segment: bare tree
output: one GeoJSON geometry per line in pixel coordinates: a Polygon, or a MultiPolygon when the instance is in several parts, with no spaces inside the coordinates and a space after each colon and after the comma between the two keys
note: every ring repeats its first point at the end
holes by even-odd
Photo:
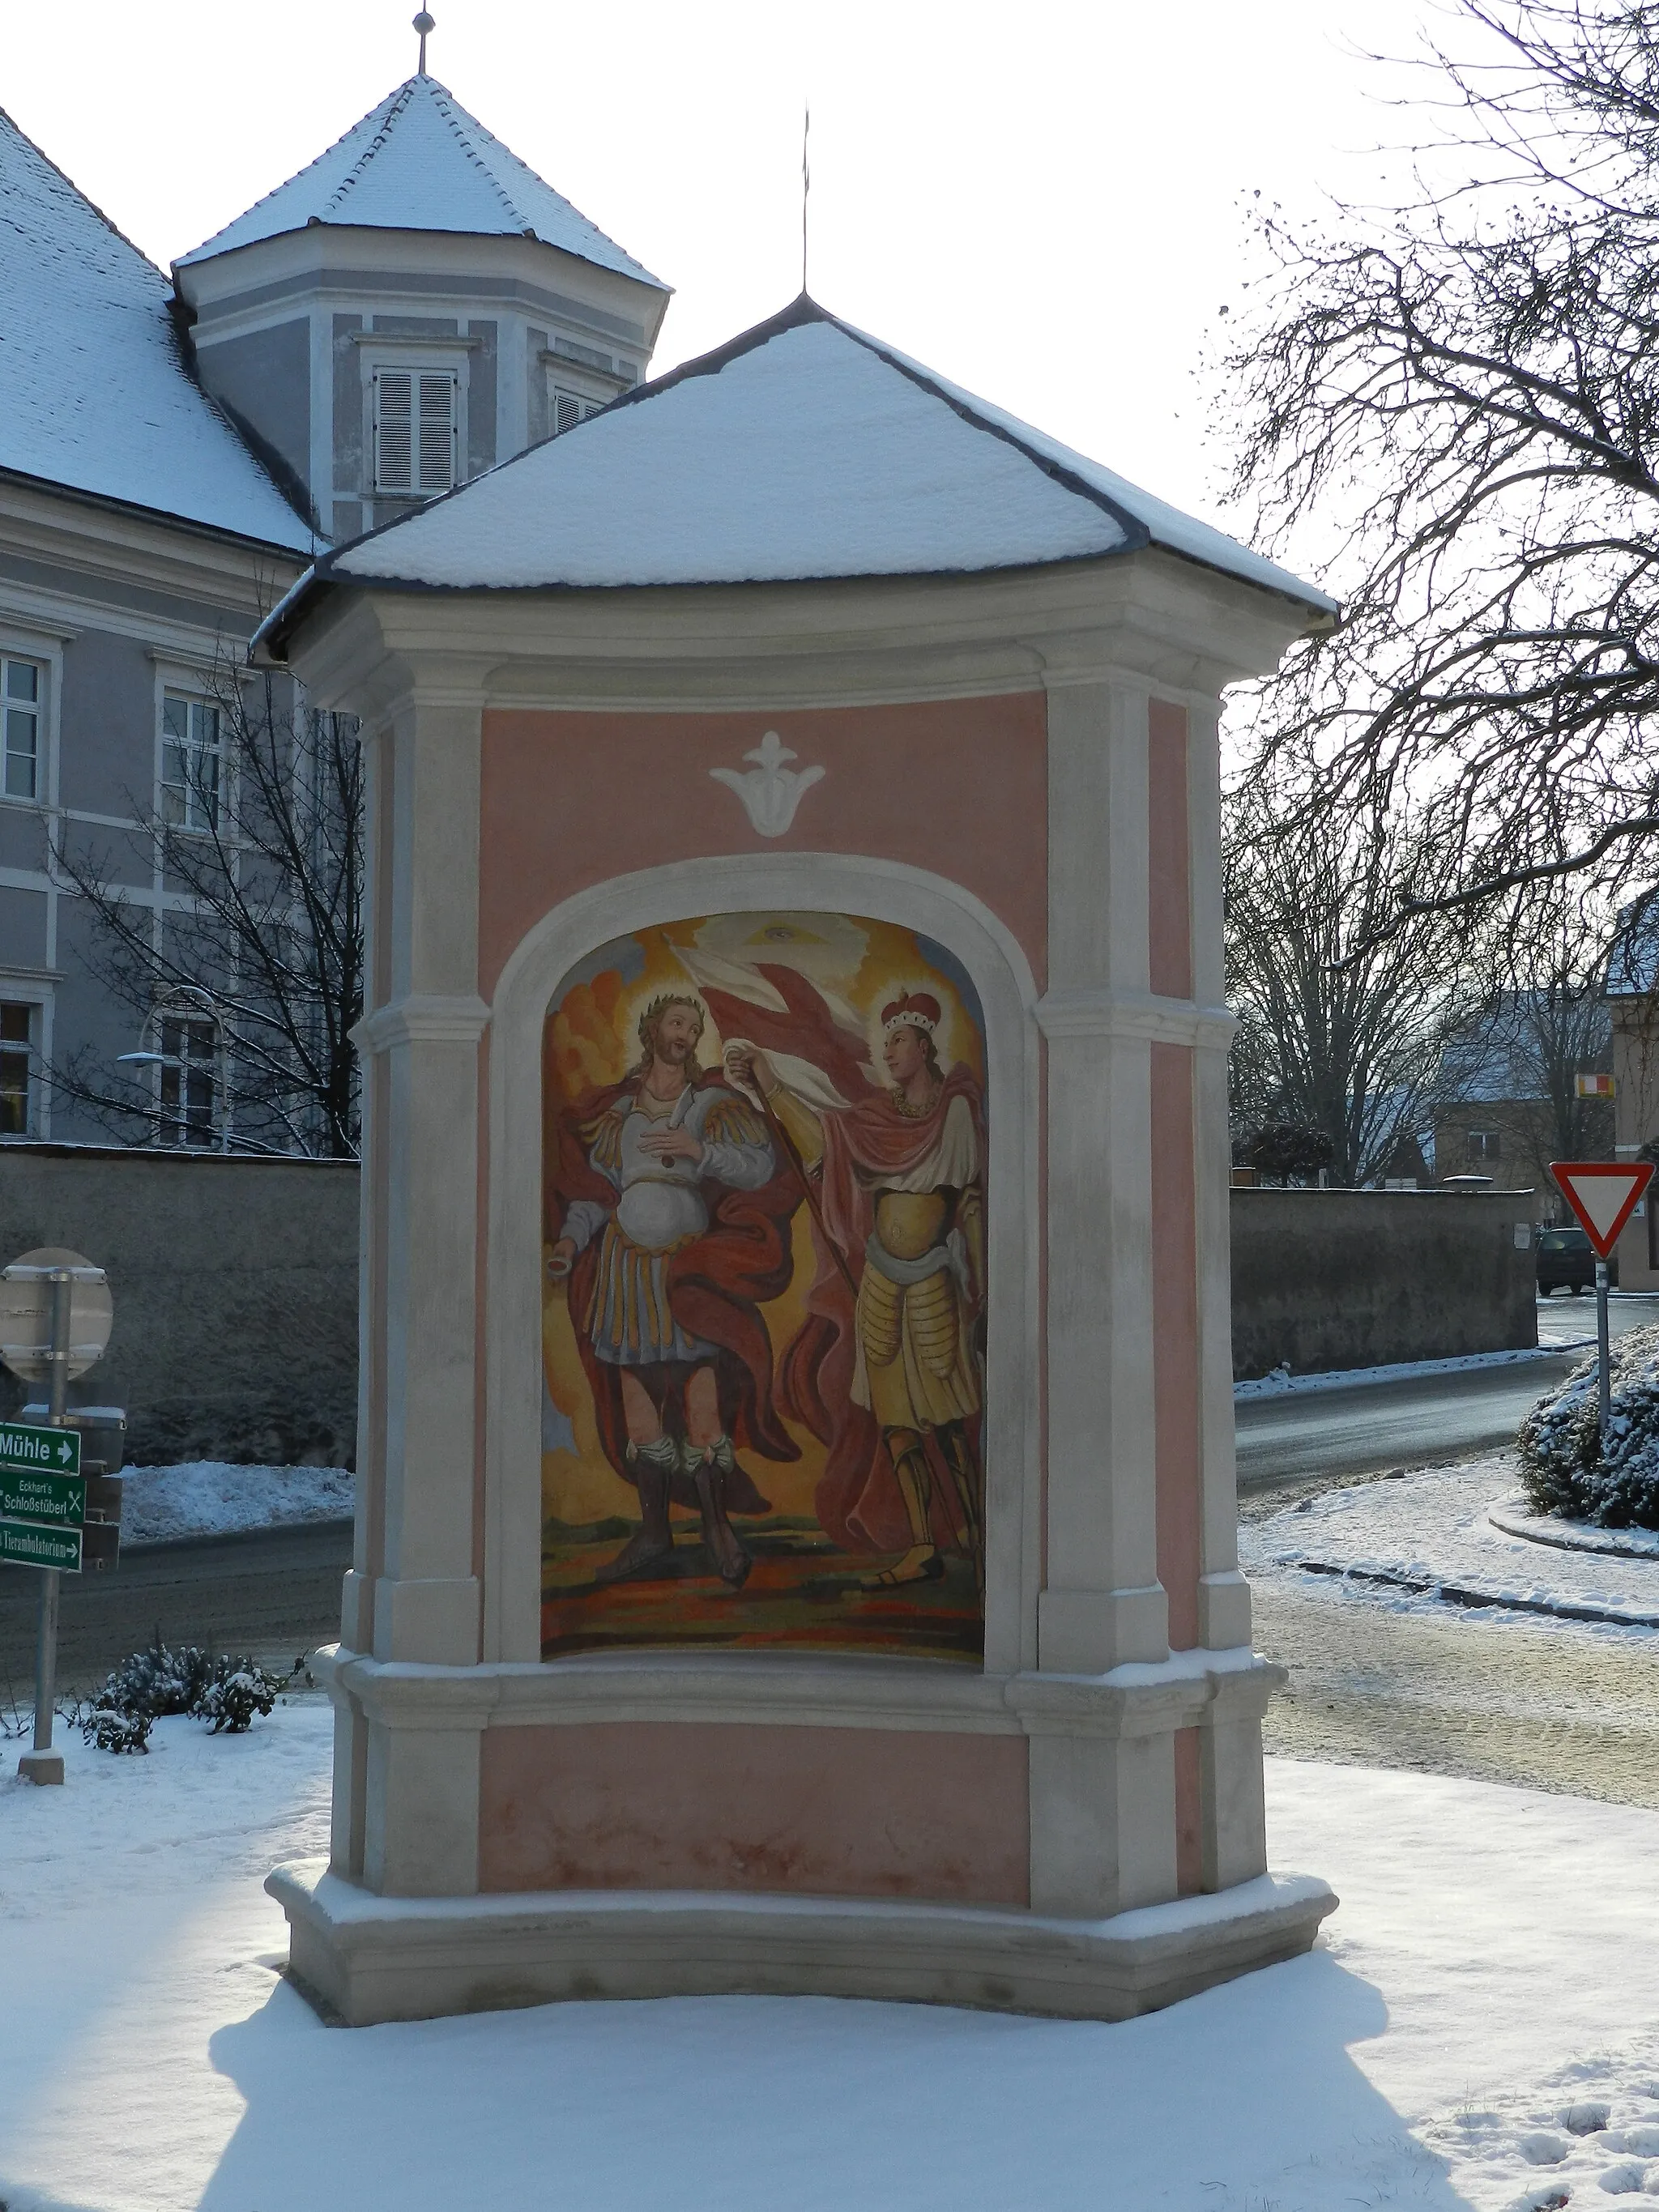
{"type": "Polygon", "coordinates": [[[137,840],[164,886],[160,900],[133,896],[129,855],[64,845],[57,864],[96,916],[88,963],[108,991],[136,1013],[152,1048],[124,1057],[134,1073],[99,1064],[86,1049],[48,1073],[53,1085],[128,1140],[210,1144],[236,1151],[355,1158],[359,1146],[359,1078],[351,1032],[363,1009],[362,848],[364,774],[353,719],[291,706],[272,675],[255,676],[227,660],[214,678],[199,728],[184,714],[165,734],[161,806],[135,806],[137,840]]]}
{"type": "Polygon", "coordinates": [[[1443,1039],[1458,1007],[1459,933],[1443,915],[1423,915],[1404,929],[1380,935],[1400,882],[1422,879],[1410,836],[1386,819],[1363,825],[1337,814],[1284,811],[1257,781],[1232,801],[1225,854],[1228,997],[1240,1020],[1232,1105],[1240,1121],[1273,1121],[1322,1132],[1331,1142],[1333,1176],[1349,1186],[1375,1180],[1402,1139],[1413,1139],[1429,1125],[1443,1039]]]}
{"type": "Polygon", "coordinates": [[[1318,225],[1260,217],[1267,280],[1253,291],[1224,374],[1220,411],[1239,441],[1233,490],[1263,535],[1288,550],[1304,517],[1317,515],[1340,547],[1328,576],[1345,608],[1335,630],[1302,646],[1259,698],[1255,735],[1268,772],[1281,782],[1287,760],[1310,764],[1302,804],[1351,805],[1367,819],[1407,797],[1455,868],[1429,891],[1397,886],[1396,920],[1423,897],[1468,902],[1525,882],[1577,874],[1611,890],[1653,876],[1659,844],[1659,757],[1648,735],[1659,707],[1659,0],[1452,0],[1455,37],[1483,43],[1476,60],[1428,49],[1427,112],[1440,139],[1420,173],[1432,178],[1461,163],[1465,185],[1431,186],[1385,213],[1343,208],[1318,225]]]}

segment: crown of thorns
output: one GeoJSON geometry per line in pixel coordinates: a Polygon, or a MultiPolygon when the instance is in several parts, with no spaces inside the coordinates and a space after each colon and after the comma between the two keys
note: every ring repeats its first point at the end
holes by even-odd
{"type": "Polygon", "coordinates": [[[700,1034],[707,1021],[706,1011],[695,998],[684,994],[661,994],[650,1002],[639,1018],[638,1036],[641,1048],[650,1048],[656,1024],[665,1012],[676,1006],[689,1007],[696,1015],[700,1034]]]}

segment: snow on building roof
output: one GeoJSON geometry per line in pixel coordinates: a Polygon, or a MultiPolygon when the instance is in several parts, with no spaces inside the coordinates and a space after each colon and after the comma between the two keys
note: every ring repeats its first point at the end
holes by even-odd
{"type": "Polygon", "coordinates": [[[1659,986],[1659,887],[1651,887],[1618,913],[1602,985],[1607,998],[1648,996],[1659,986]]]}
{"type": "Polygon", "coordinates": [[[0,264],[5,274],[8,310],[0,323],[0,469],[300,551],[314,548],[314,537],[190,374],[167,304],[169,289],[163,276],[0,110],[0,264]]]}
{"type": "Polygon", "coordinates": [[[1284,570],[840,321],[803,295],[788,310],[416,513],[326,557],[316,577],[453,587],[632,586],[978,572],[1106,556],[1156,544],[1330,614],[1334,604],[1284,570]]]}
{"type": "Polygon", "coordinates": [[[433,77],[421,73],[404,82],[312,163],[173,265],[185,266],[313,223],[478,235],[530,236],[588,262],[665,291],[669,289],[598,228],[477,120],[433,77]]]}

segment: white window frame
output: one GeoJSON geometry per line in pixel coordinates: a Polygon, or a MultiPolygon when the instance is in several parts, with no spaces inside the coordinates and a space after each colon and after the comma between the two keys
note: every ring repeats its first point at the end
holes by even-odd
{"type": "Polygon", "coordinates": [[[60,714],[64,647],[77,633],[40,630],[26,618],[14,621],[0,611],[0,657],[33,663],[43,672],[42,696],[38,722],[36,787],[34,798],[8,797],[3,789],[4,775],[0,769],[0,803],[51,812],[58,807],[59,795],[60,714]]]}
{"type": "Polygon", "coordinates": [[[0,646],[0,794],[16,803],[37,805],[41,802],[46,759],[46,733],[49,673],[46,665],[34,655],[9,652],[0,646]],[[29,763],[29,789],[13,789],[13,761],[27,758],[29,763]],[[27,698],[16,689],[17,672],[27,672],[33,678],[33,696],[27,698]],[[27,724],[32,732],[32,744],[26,754],[21,746],[14,749],[13,736],[27,724]]]}
{"type": "Polygon", "coordinates": [[[163,681],[159,690],[155,803],[156,817],[165,829],[204,836],[223,836],[231,764],[224,726],[225,706],[199,683],[170,678],[163,681]],[[167,709],[173,703],[185,708],[185,750],[198,757],[212,757],[216,764],[210,816],[195,819],[195,811],[201,802],[200,786],[174,783],[167,775],[169,753],[179,746],[179,739],[167,729],[167,709]],[[198,714],[213,716],[214,733],[211,744],[197,743],[194,726],[198,714]],[[183,818],[175,820],[169,810],[169,797],[183,793],[183,818]]]}
{"type": "Polygon", "coordinates": [[[0,1144],[40,1144],[51,1135],[51,1094],[41,1076],[51,1059],[51,1017],[53,1013],[53,993],[49,983],[33,982],[21,975],[0,975],[0,1005],[28,1008],[28,1080],[22,1115],[22,1130],[0,1133],[0,1144]]]}

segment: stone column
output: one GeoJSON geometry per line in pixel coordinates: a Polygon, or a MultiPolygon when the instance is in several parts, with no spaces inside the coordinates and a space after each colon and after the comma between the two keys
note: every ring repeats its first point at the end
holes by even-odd
{"type": "MultiPolygon", "coordinates": [[[[1157,1570],[1155,1429],[1152,1382],[1150,1028],[1135,1016],[1148,1008],[1148,693],[1127,680],[1049,683],[1048,989],[1036,1012],[1048,1042],[1047,1570],[1038,1611],[1039,1675],[1097,1676],[1122,1664],[1168,1659],[1167,1604],[1157,1570]]],[[[1031,1716],[1032,1906],[1041,1911],[1102,1915],[1175,1894],[1174,1769],[1171,1734],[1115,1717],[1087,1721],[1061,1708],[1031,1716]]]]}
{"type": "MultiPolygon", "coordinates": [[[[364,1373],[359,1553],[347,1583],[343,1642],[378,1660],[463,1668],[478,1663],[480,1601],[474,1557],[477,1222],[479,1182],[479,1042],[488,1014],[477,993],[480,706],[477,696],[416,692],[372,738],[371,1007],[357,1031],[365,1067],[364,1373]]],[[[335,1838],[349,1872],[385,1891],[463,1892],[476,1887],[477,1738],[465,1729],[390,1728],[341,1686],[336,1702],[352,1744],[336,1759],[349,1772],[355,1813],[335,1838]],[[396,1853],[416,1850],[405,1868],[396,1853]]]]}
{"type": "MultiPolygon", "coordinates": [[[[1225,1010],[1220,870],[1221,808],[1216,705],[1195,701],[1189,708],[1188,788],[1194,967],[1195,1173],[1198,1215],[1200,1472],[1200,1644],[1208,1650],[1237,1650],[1251,1641],[1250,1593],[1237,1565],[1237,1510],[1231,1328],[1230,1215],[1231,1160],[1227,1104],[1227,1060],[1234,1024],[1225,1010]]],[[[1219,1676],[1217,1694],[1206,1708],[1200,1735],[1200,1834],[1205,1890],[1224,1888],[1266,1871],[1267,1862],[1261,1741],[1261,1717],[1276,1677],[1219,1676]]]]}

